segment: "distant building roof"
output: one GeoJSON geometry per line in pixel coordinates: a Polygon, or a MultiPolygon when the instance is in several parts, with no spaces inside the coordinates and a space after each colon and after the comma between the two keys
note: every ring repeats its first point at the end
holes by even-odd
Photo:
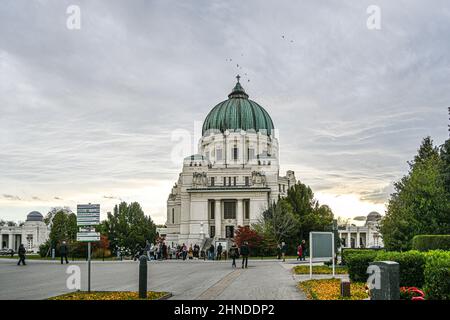
{"type": "Polygon", "coordinates": [[[43,216],[40,212],[36,211],[31,211],[27,216],[26,222],[27,221],[43,221],[43,216]]]}

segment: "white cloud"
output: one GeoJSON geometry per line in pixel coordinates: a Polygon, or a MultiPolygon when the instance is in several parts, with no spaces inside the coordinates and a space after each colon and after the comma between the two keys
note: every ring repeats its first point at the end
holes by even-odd
{"type": "Polygon", "coordinates": [[[448,35],[450,11],[447,1],[435,1],[432,6],[422,1],[378,1],[382,14],[382,30],[372,32],[366,28],[366,9],[370,1],[273,2],[249,1],[135,1],[131,4],[120,1],[79,1],[83,21],[81,30],[71,31],[66,28],[66,8],[73,1],[33,2],[20,0],[3,3],[0,17],[0,193],[22,199],[0,198],[0,217],[19,220],[31,209],[47,210],[54,205],[74,205],[79,201],[99,201],[106,213],[119,199],[105,198],[111,196],[129,201],[138,200],[157,222],[164,222],[166,198],[171,186],[177,179],[181,164],[168,162],[173,144],[170,133],[176,129],[193,130],[195,121],[201,121],[215,104],[226,98],[237,72],[241,74],[244,86],[250,96],[268,110],[280,132],[283,169],[295,169],[298,178],[307,183],[318,193],[326,192],[335,212],[341,212],[345,205],[332,199],[336,194],[353,195],[346,199],[360,215],[380,206],[390,192],[387,188],[407,171],[406,161],[412,158],[423,136],[430,135],[440,144],[447,136],[447,107],[450,96],[448,88],[450,64],[448,35]]]}

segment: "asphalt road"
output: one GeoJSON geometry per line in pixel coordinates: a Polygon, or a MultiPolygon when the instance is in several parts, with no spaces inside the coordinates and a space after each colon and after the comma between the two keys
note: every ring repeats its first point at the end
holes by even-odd
{"type": "MultiPolygon", "coordinates": [[[[297,281],[290,271],[290,266],[277,261],[255,261],[249,260],[249,269],[231,269],[231,262],[199,261],[173,261],[148,262],[148,290],[172,292],[172,299],[216,299],[233,300],[248,299],[252,300],[263,299],[305,299],[305,295],[296,288],[297,281]]],[[[87,262],[76,262],[62,265],[53,261],[27,260],[27,266],[16,266],[16,260],[0,259],[0,299],[43,299],[72,291],[67,289],[66,282],[69,276],[66,272],[67,266],[76,265],[80,267],[81,273],[81,290],[87,290],[87,262]]],[[[138,291],[138,271],[139,263],[131,261],[113,262],[92,261],[91,290],[112,291],[120,290],[129,291],[138,291]]]]}

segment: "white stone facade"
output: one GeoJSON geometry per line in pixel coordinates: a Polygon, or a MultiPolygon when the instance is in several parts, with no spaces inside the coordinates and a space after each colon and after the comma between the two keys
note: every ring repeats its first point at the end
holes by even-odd
{"type": "Polygon", "coordinates": [[[381,218],[380,214],[376,212],[371,212],[367,217],[366,221],[364,226],[348,225],[338,230],[342,245],[342,248],[369,248],[384,247],[383,240],[379,231],[379,222],[381,218]]]}
{"type": "Polygon", "coordinates": [[[179,176],[178,181],[172,189],[167,202],[167,233],[166,240],[170,245],[183,244],[197,244],[201,245],[204,239],[211,238],[215,240],[231,238],[238,226],[246,226],[257,222],[262,212],[267,209],[269,203],[277,201],[280,196],[285,196],[289,187],[297,182],[293,171],[287,171],[285,176],[279,176],[279,146],[273,130],[268,135],[262,130],[251,130],[245,131],[239,128],[231,130],[209,130],[205,132],[199,142],[198,148],[199,152],[184,159],[182,171],[179,176]]]}
{"type": "Polygon", "coordinates": [[[20,243],[24,244],[27,252],[37,253],[39,250],[39,246],[48,240],[50,231],[47,225],[43,221],[42,214],[39,218],[40,213],[33,211],[27,217],[27,221],[21,226],[0,226],[0,233],[1,249],[12,249],[17,253],[20,243]]]}

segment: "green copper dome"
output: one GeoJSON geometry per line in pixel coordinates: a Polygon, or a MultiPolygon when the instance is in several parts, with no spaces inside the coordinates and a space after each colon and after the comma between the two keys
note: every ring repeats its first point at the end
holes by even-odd
{"type": "Polygon", "coordinates": [[[209,131],[219,131],[223,133],[225,130],[234,131],[242,130],[260,132],[267,135],[271,135],[274,128],[274,126],[271,118],[265,109],[257,103],[249,99],[245,91],[239,81],[240,76],[237,76],[238,81],[232,91],[228,96],[229,99],[217,104],[208,114],[203,124],[202,131],[202,135],[209,131]]]}

